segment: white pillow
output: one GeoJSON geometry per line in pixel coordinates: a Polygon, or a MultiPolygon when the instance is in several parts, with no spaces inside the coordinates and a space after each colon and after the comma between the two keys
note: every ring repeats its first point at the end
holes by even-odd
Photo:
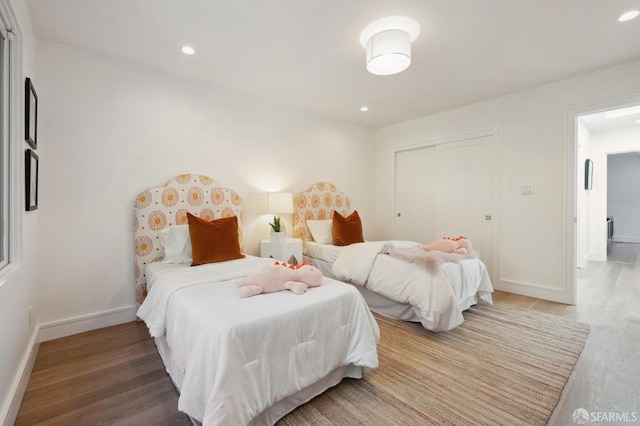
{"type": "Polygon", "coordinates": [[[319,244],[333,244],[332,220],[307,220],[306,223],[312,236],[313,240],[319,244]]]}
{"type": "Polygon", "coordinates": [[[165,254],[163,261],[165,263],[192,263],[192,250],[188,225],[176,225],[165,228],[160,231],[160,242],[164,248],[165,254]]]}

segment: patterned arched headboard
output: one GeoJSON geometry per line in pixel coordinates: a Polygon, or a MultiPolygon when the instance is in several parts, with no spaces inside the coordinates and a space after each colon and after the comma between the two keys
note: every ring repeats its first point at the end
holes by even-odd
{"type": "Polygon", "coordinates": [[[304,241],[308,241],[312,239],[306,224],[306,220],[330,220],[334,211],[338,211],[341,215],[346,216],[350,214],[350,200],[345,194],[337,190],[336,186],[328,182],[317,182],[305,191],[297,194],[294,199],[294,236],[304,241]]]}
{"type": "Polygon", "coordinates": [[[187,224],[187,212],[209,221],[234,215],[238,217],[239,237],[242,243],[242,200],[234,190],[220,187],[214,180],[207,176],[192,174],[185,174],[176,177],[163,186],[149,188],[138,195],[134,205],[135,272],[135,287],[136,301],[139,307],[146,296],[146,278],[144,269],[147,264],[162,260],[164,256],[164,250],[160,242],[160,231],[169,226],[177,224],[187,224]]]}

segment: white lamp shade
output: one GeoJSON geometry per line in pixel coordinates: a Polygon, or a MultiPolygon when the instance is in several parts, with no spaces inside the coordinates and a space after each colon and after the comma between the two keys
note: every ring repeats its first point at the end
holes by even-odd
{"type": "Polygon", "coordinates": [[[293,206],[293,197],[291,193],[266,193],[266,213],[273,214],[289,214],[294,213],[293,206]]]}
{"type": "Polygon", "coordinates": [[[411,36],[408,32],[397,29],[389,29],[374,34],[367,40],[366,52],[367,70],[371,73],[377,75],[392,75],[403,71],[408,68],[411,62],[411,36]]]}

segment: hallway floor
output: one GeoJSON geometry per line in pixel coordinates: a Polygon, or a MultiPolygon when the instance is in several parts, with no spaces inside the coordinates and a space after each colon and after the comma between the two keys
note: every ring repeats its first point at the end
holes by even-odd
{"type": "Polygon", "coordinates": [[[607,261],[610,262],[634,264],[640,263],[640,244],[636,243],[617,243],[615,242],[611,244],[610,250],[607,256],[607,261]]]}

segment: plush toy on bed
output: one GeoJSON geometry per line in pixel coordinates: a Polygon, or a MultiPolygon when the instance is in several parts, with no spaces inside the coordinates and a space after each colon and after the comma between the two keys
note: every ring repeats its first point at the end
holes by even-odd
{"type": "Polygon", "coordinates": [[[263,293],[267,293],[285,290],[290,290],[297,294],[302,294],[306,292],[309,287],[321,285],[323,274],[311,264],[304,262],[302,264],[294,266],[289,266],[283,263],[276,262],[276,263],[265,268],[259,272],[248,277],[237,281],[236,284],[240,289],[240,296],[244,298],[263,293]]]}
{"type": "Polygon", "coordinates": [[[430,244],[422,247],[423,249],[428,251],[435,250],[448,253],[453,253],[466,254],[471,252],[471,244],[467,238],[463,236],[459,236],[454,238],[449,237],[445,237],[434,241],[430,244]]]}

